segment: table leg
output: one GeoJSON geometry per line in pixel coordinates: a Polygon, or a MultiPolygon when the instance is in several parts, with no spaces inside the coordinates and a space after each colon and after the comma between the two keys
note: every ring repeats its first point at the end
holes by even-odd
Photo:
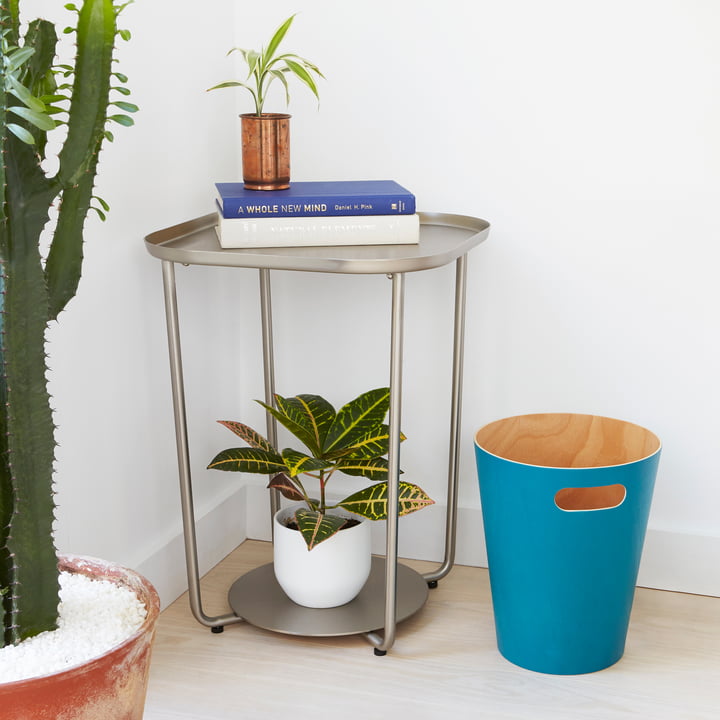
{"type": "Polygon", "coordinates": [[[447,575],[454,563],[456,544],[458,472],[462,398],[466,293],[467,255],[462,255],[456,262],[453,359],[449,458],[445,550],[443,562],[435,571],[422,575],[431,587],[436,587],[437,581],[447,575]]]}
{"type": "Polygon", "coordinates": [[[163,281],[174,415],[179,475],[183,527],[190,607],[196,619],[202,624],[212,628],[215,633],[221,631],[224,625],[243,621],[239,617],[233,614],[212,617],[205,614],[202,605],[191,475],[190,466],[186,409],[178,315],[174,263],[170,261],[162,261],[163,281]]]}
{"type": "MultiPolygon", "coordinates": [[[[274,360],[270,274],[269,269],[259,269],[260,281],[260,295],[262,330],[263,357],[265,404],[274,406],[275,385],[274,360]]],[[[277,447],[277,422],[271,414],[267,412],[267,430],[268,440],[273,447],[277,447]]],[[[271,527],[273,518],[280,508],[280,493],[274,489],[270,489],[270,498],[271,527]]]]}
{"type": "Polygon", "coordinates": [[[384,655],[394,644],[396,632],[397,612],[397,556],[398,534],[398,486],[400,471],[401,404],[402,392],[403,332],[404,310],[404,273],[391,274],[392,286],[391,332],[390,359],[390,395],[388,471],[388,497],[385,582],[385,624],[383,637],[371,632],[368,636],[378,655],[384,655]]]}

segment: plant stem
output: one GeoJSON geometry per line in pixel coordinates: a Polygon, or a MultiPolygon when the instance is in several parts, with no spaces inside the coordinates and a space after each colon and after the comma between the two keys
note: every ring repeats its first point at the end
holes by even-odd
{"type": "Polygon", "coordinates": [[[325,472],[321,470],[320,475],[320,512],[324,514],[326,510],[326,500],[325,491],[326,485],[325,472]]]}
{"type": "Polygon", "coordinates": [[[304,501],[307,505],[310,510],[314,509],[314,504],[299,478],[299,476],[295,476],[291,478],[297,489],[299,490],[303,497],[304,501]]]}
{"type": "Polygon", "coordinates": [[[258,91],[257,90],[256,103],[256,112],[258,117],[261,116],[264,103],[264,90],[263,85],[264,79],[260,73],[259,67],[256,67],[255,72],[258,91]]]}

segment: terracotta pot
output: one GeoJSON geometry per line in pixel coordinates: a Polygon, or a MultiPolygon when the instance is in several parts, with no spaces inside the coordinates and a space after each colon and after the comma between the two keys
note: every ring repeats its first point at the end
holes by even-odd
{"type": "Polygon", "coordinates": [[[290,179],[290,114],[265,113],[259,116],[254,114],[241,114],[243,173],[244,187],[251,190],[277,190],[289,188],[290,179]]]}
{"type": "Polygon", "coordinates": [[[141,627],[129,638],[106,653],[85,663],[57,673],[24,680],[0,684],[0,717],[15,720],[140,720],[143,716],[152,644],[159,610],[159,599],[155,590],[147,580],[131,570],[95,559],[72,556],[60,556],[59,570],[79,573],[95,579],[107,580],[129,588],[134,591],[147,608],[147,616],[141,627]]]}

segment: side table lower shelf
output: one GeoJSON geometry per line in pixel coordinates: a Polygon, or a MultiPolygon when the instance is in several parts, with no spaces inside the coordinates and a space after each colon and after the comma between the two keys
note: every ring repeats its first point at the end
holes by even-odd
{"type": "MultiPolygon", "coordinates": [[[[293,635],[328,637],[366,633],[382,629],[385,621],[385,558],[373,557],[370,576],[359,595],[351,602],[336,608],[316,609],[303,607],[290,600],[279,586],[274,575],[272,563],[261,566],[247,573],[234,582],[229,591],[228,600],[234,613],[252,625],[271,631],[293,635]]],[[[397,620],[401,621],[410,617],[424,605],[428,596],[428,583],[419,573],[398,562],[397,569],[397,620]]]]}

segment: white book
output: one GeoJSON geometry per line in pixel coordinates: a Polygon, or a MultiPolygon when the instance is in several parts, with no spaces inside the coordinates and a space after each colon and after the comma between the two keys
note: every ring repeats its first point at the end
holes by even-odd
{"type": "Polygon", "coordinates": [[[258,219],[224,218],[218,213],[216,231],[222,248],[298,247],[305,246],[333,246],[395,244],[414,244],[419,242],[419,218],[418,214],[371,216],[296,217],[284,218],[262,218],[258,219]]]}

